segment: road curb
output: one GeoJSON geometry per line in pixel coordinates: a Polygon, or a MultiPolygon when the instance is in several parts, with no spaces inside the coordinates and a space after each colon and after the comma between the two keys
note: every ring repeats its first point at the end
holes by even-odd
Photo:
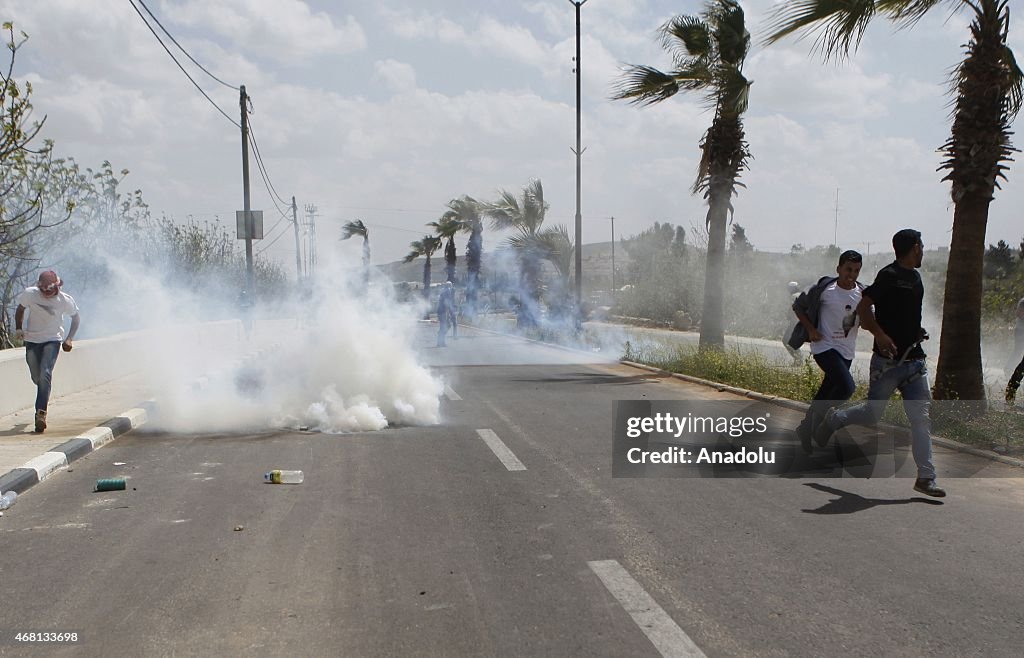
{"type": "MultiPolygon", "coordinates": [[[[769,395],[683,374],[677,373],[635,362],[621,359],[619,363],[648,371],[666,375],[689,382],[714,388],[719,391],[734,393],[752,399],[768,402],[794,410],[805,411],[809,408],[809,404],[782,397],[769,395]]],[[[1018,459],[942,437],[933,435],[932,440],[935,444],[956,451],[984,458],[1020,468],[1024,468],[1024,460],[1018,459]]]]}
{"type": "Polygon", "coordinates": [[[66,468],[71,463],[99,449],[116,438],[143,425],[156,410],[156,400],[148,400],[53,448],[23,465],[0,476],[0,492],[14,491],[20,494],[57,472],[66,468]]]}

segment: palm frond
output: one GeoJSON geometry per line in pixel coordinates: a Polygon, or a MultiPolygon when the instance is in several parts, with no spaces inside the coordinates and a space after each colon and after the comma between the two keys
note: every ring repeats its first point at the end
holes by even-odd
{"type": "Polygon", "coordinates": [[[426,235],[423,239],[414,241],[410,243],[411,252],[402,260],[406,263],[410,262],[421,256],[429,258],[433,255],[442,244],[442,240],[436,236],[426,235]]]}
{"type": "Polygon", "coordinates": [[[750,33],[746,30],[744,12],[738,3],[731,0],[719,0],[708,13],[708,22],[714,26],[714,40],[717,46],[718,58],[721,62],[734,66],[741,66],[749,50],[750,44],[750,33]]]}
{"type": "Polygon", "coordinates": [[[1008,90],[1007,111],[1008,115],[1011,120],[1016,117],[1021,109],[1024,102],[1024,74],[1018,65],[1012,50],[1009,46],[1004,46],[1002,59],[1007,72],[1007,86],[1008,90]]]}
{"type": "Polygon", "coordinates": [[[875,14],[877,0],[791,0],[778,5],[770,12],[767,27],[770,33],[763,42],[769,45],[789,35],[797,34],[800,38],[808,34],[817,34],[814,49],[820,49],[826,59],[847,56],[858,47],[868,24],[875,14]]]}
{"type": "Polygon", "coordinates": [[[531,179],[523,190],[523,224],[530,233],[537,233],[544,222],[549,205],[544,200],[543,186],[540,179],[531,179]]]}
{"type": "Polygon", "coordinates": [[[701,59],[709,59],[712,53],[713,43],[709,27],[698,17],[681,15],[673,18],[668,21],[659,28],[662,47],[672,54],[676,62],[680,63],[689,57],[701,59]]]}
{"type": "Polygon", "coordinates": [[[447,211],[436,221],[427,223],[427,226],[433,229],[438,236],[445,239],[449,239],[453,237],[461,230],[461,225],[459,220],[451,211],[447,211]]]}
{"type": "Polygon", "coordinates": [[[517,226],[522,214],[518,199],[511,193],[506,190],[501,190],[498,200],[484,205],[481,212],[490,219],[493,230],[503,230],[517,226]]]}
{"type": "Polygon", "coordinates": [[[554,265],[563,278],[568,278],[572,269],[574,251],[574,247],[566,226],[560,224],[545,229],[536,235],[536,244],[542,256],[554,265]]]}
{"type": "Polygon", "coordinates": [[[749,101],[749,92],[752,82],[747,80],[739,70],[731,67],[720,67],[716,72],[717,81],[715,87],[719,90],[716,97],[723,112],[738,114],[743,114],[747,109],[749,101]]]}
{"type": "Polygon", "coordinates": [[[931,9],[950,0],[876,0],[876,11],[886,16],[903,27],[911,27],[915,24],[931,9]]]}
{"type": "Polygon", "coordinates": [[[652,67],[641,65],[629,65],[622,70],[622,75],[618,81],[613,84],[611,99],[616,100],[628,100],[633,104],[644,106],[651,105],[672,97],[681,89],[675,77],[652,67]]]}
{"type": "Polygon", "coordinates": [[[357,235],[367,239],[368,235],[368,230],[362,220],[358,219],[344,223],[340,240],[345,240],[357,235]]]}

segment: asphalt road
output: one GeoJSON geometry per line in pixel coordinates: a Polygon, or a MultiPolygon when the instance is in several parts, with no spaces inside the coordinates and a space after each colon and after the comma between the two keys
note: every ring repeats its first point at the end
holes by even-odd
{"type": "MultiPolygon", "coordinates": [[[[1019,656],[1024,639],[1023,479],[954,477],[967,457],[940,454],[937,462],[950,496],[939,502],[914,495],[908,479],[611,479],[612,402],[623,399],[727,399],[725,394],[567,352],[475,332],[443,349],[432,348],[432,327],[424,325],[418,338],[425,356],[449,382],[442,425],[337,436],[274,430],[248,435],[179,435],[136,430],[28,491],[0,521],[0,630],[79,631],[77,646],[0,644],[3,655],[297,655],[762,656],[1019,656]],[[304,470],[302,485],[264,485],[261,474],[272,467],[304,470]],[[128,476],[126,491],[91,493],[97,477],[128,476]]],[[[1021,475],[1000,465],[992,475],[1021,475]]]]}

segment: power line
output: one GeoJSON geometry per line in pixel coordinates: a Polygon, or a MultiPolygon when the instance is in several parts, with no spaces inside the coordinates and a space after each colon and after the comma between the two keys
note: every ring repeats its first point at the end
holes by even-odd
{"type": "Polygon", "coordinates": [[[151,32],[178,67],[195,87],[217,110],[223,116],[236,127],[241,128],[240,124],[233,119],[218,106],[196,82],[181,64],[156,32],[136,5],[133,0],[128,0],[133,8],[151,32]]]}
{"type": "Polygon", "coordinates": [[[143,0],[138,0],[139,3],[157,24],[160,28],[181,51],[201,70],[216,81],[225,86],[238,92],[238,87],[225,82],[213,74],[188,53],[188,51],[182,47],[164,26],[160,22],[144,2],[143,0]]]}
{"type": "MultiPolygon", "coordinates": [[[[256,143],[254,133],[252,129],[251,119],[248,123],[249,127],[249,138],[250,142],[253,147],[257,162],[265,173],[267,171],[257,144],[256,143]]],[[[269,190],[283,204],[287,206],[288,202],[279,195],[269,180],[269,173],[266,178],[269,190]]]]}
{"type": "MultiPolygon", "coordinates": [[[[269,249],[284,235],[288,232],[287,225],[274,239],[267,244],[262,247],[256,252],[261,255],[269,249]]],[[[267,232],[268,236],[275,229],[271,229],[271,231],[267,232]]]]}

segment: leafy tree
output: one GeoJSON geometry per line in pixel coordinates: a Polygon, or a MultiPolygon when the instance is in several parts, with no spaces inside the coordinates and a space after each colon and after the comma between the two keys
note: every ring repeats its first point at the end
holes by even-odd
{"type": "Polygon", "coordinates": [[[713,0],[706,4],[702,16],[677,16],[661,27],[662,45],[672,56],[674,68],[666,73],[648,66],[629,66],[613,97],[617,99],[628,99],[638,105],[650,105],[667,99],[682,91],[703,93],[706,105],[714,110],[713,122],[700,143],[702,155],[692,193],[702,193],[709,206],[706,221],[708,241],[703,311],[701,320],[700,349],[722,349],[724,345],[724,258],[727,220],[733,209],[731,199],[736,193],[741,171],[747,168],[750,151],[745,139],[742,117],[747,108],[750,84],[741,71],[750,46],[750,35],[746,29],[743,10],[736,0],[713,0]]]}
{"type": "Polygon", "coordinates": [[[990,245],[985,253],[984,268],[985,277],[992,279],[1003,279],[1009,276],[1016,268],[1017,262],[1012,249],[1009,244],[1000,239],[996,245],[990,245]]]}
{"type": "Polygon", "coordinates": [[[693,312],[689,305],[694,284],[687,267],[685,243],[685,231],[668,223],[655,222],[653,226],[621,242],[629,260],[626,272],[629,288],[616,296],[617,311],[625,315],[671,321],[678,310],[693,312]]]}
{"type": "Polygon", "coordinates": [[[78,197],[89,185],[73,161],[54,157],[52,140],[35,143],[46,120],[46,116],[37,121],[32,118],[31,83],[20,84],[14,77],[14,67],[17,53],[29,36],[22,31],[16,39],[12,22],[2,24],[8,36],[6,42],[11,55],[6,70],[0,70],[0,283],[0,348],[11,347],[10,319],[15,296],[34,278],[44,252],[55,237],[53,233],[48,231],[68,221],[78,197]]]}
{"type": "Polygon", "coordinates": [[[873,18],[880,15],[902,27],[912,27],[929,11],[941,5],[955,11],[965,11],[971,16],[970,37],[963,60],[951,74],[953,117],[951,136],[941,148],[945,158],[939,169],[947,172],[943,179],[950,181],[954,207],[953,228],[945,288],[940,349],[934,393],[938,399],[984,400],[985,395],[981,355],[981,309],[985,237],[990,204],[1011,159],[1010,127],[1024,100],[1024,76],[1008,44],[1009,0],[787,0],[776,6],[770,27],[769,44],[792,34],[818,33],[817,45],[827,58],[845,57],[859,46],[862,36],[873,18]]]}
{"type": "Polygon", "coordinates": [[[744,228],[737,223],[733,223],[730,247],[731,252],[739,255],[751,253],[755,249],[747,237],[744,228]]]}

